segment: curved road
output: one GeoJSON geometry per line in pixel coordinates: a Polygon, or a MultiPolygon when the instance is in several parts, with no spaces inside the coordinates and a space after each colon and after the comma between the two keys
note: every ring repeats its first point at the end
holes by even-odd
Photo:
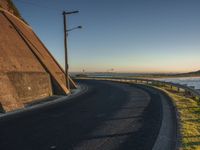
{"type": "Polygon", "coordinates": [[[61,102],[22,112],[0,119],[0,150],[50,150],[50,147],[56,146],[58,150],[148,150],[152,149],[160,128],[162,116],[162,107],[160,95],[157,91],[151,92],[150,90],[133,85],[124,84],[105,81],[90,81],[84,80],[79,82],[88,86],[88,91],[82,94],[61,102]]]}

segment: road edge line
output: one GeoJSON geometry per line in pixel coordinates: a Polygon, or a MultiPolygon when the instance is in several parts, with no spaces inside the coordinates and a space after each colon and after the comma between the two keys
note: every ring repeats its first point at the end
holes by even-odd
{"type": "Polygon", "coordinates": [[[152,149],[153,150],[171,150],[170,147],[174,142],[174,149],[177,150],[180,146],[180,127],[179,116],[177,108],[171,97],[165,92],[160,89],[159,89],[155,87],[151,87],[155,89],[160,93],[163,111],[163,116],[159,133],[158,134],[157,138],[152,149]],[[172,124],[174,122],[177,125],[175,126],[176,132],[175,130],[176,137],[175,139],[171,139],[170,136],[171,136],[170,131],[173,127],[174,129],[173,124],[170,128],[168,125],[169,125],[169,120],[170,118],[172,124]],[[166,136],[166,129],[168,129],[168,133],[166,136]],[[170,113],[173,112],[175,113],[170,113]]]}

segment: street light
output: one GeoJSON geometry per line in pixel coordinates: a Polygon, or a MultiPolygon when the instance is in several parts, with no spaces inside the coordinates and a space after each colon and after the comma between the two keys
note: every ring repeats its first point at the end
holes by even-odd
{"type": "Polygon", "coordinates": [[[71,11],[69,12],[63,11],[63,14],[67,14],[66,15],[70,14],[79,13],[79,11],[71,11]]]}
{"type": "Polygon", "coordinates": [[[68,32],[69,32],[76,29],[81,29],[82,27],[83,26],[78,26],[71,29],[67,29],[67,20],[66,22],[67,18],[67,14],[68,15],[74,14],[80,12],[78,11],[71,11],[69,12],[63,11],[63,15],[64,29],[64,40],[65,56],[65,70],[66,78],[65,76],[66,82],[66,86],[69,90],[70,91],[69,75],[68,69],[69,69],[68,61],[68,57],[67,44],[67,40],[68,32]]]}
{"type": "Polygon", "coordinates": [[[81,29],[82,27],[83,26],[78,26],[67,30],[67,33],[73,30],[77,29],[81,29]]]}

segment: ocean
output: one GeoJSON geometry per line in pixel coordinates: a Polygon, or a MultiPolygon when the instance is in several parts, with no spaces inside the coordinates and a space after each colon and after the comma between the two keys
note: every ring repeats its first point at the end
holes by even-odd
{"type": "MultiPolygon", "coordinates": [[[[197,89],[200,89],[200,77],[182,77],[178,78],[153,78],[156,80],[164,81],[169,82],[187,85],[188,86],[194,86],[196,90],[197,89]]],[[[141,76],[146,74],[141,74],[137,73],[139,74],[131,73],[86,73],[88,76],[93,77],[122,77],[122,78],[124,77],[128,77],[141,76]]],[[[70,74],[74,76],[78,73],[73,73],[75,74],[70,74]]]]}
{"type": "Polygon", "coordinates": [[[197,89],[200,89],[200,77],[181,77],[179,78],[161,78],[163,79],[157,78],[156,80],[164,81],[169,82],[181,84],[186,84],[188,86],[194,86],[196,90],[197,89]]]}

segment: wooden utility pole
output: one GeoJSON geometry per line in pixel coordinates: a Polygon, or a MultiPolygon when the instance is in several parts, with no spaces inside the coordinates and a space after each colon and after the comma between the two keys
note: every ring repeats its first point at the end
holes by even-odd
{"type": "Polygon", "coordinates": [[[69,69],[68,61],[68,57],[67,42],[67,35],[68,37],[67,28],[67,24],[66,19],[67,21],[66,14],[67,14],[64,10],[63,12],[63,16],[64,30],[64,42],[65,56],[65,71],[66,77],[65,75],[66,86],[69,90],[70,91],[69,75],[68,69],[69,69]]]}
{"type": "Polygon", "coordinates": [[[67,27],[67,15],[78,13],[80,11],[73,11],[69,12],[63,11],[63,15],[64,31],[64,41],[65,57],[65,67],[66,79],[65,77],[66,81],[66,86],[70,92],[70,87],[69,74],[68,69],[69,71],[68,59],[68,55],[67,42],[68,32],[69,32],[73,30],[82,28],[82,26],[78,26],[74,28],[68,30],[67,27]]]}

